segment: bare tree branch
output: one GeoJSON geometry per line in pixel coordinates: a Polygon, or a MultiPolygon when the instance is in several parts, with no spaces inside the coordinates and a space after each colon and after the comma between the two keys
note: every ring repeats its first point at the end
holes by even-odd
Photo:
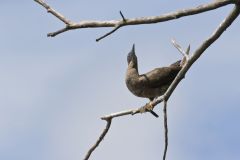
{"type": "Polygon", "coordinates": [[[172,38],[172,43],[174,46],[175,47],[176,47],[181,54],[188,60],[190,58],[189,56],[190,48],[190,44],[188,47],[186,51],[185,52],[179,44],[177,44],[177,42],[173,39],[172,38]]]}
{"type": "Polygon", "coordinates": [[[60,20],[67,25],[70,25],[71,23],[71,21],[67,19],[61,14],[57,12],[57,11],[52,8],[46,3],[42,0],[33,0],[45,8],[47,11],[48,12],[55,16],[56,17],[60,20]]]}
{"type": "MultiPolygon", "coordinates": [[[[102,140],[103,138],[107,133],[110,127],[111,121],[114,117],[115,118],[128,115],[132,115],[140,113],[149,112],[147,109],[149,105],[153,107],[153,108],[158,104],[164,101],[164,117],[165,139],[165,147],[164,151],[163,160],[165,160],[167,151],[168,141],[168,137],[167,116],[167,102],[173,92],[179,83],[185,76],[185,75],[192,65],[203,53],[209,46],[215,42],[240,14],[240,0],[239,2],[235,4],[234,8],[231,12],[222,22],[212,34],[211,36],[204,41],[203,42],[197,49],[189,59],[188,59],[183,67],[175,78],[174,80],[167,90],[164,95],[154,99],[155,100],[151,101],[142,107],[135,109],[113,113],[102,117],[101,119],[103,120],[107,120],[108,124],[104,131],[100,136],[95,145],[89,150],[87,155],[84,160],[88,160],[90,156],[90,155],[96,148],[102,140]]],[[[190,47],[189,46],[187,50],[185,53],[189,52],[190,47]]],[[[181,48],[179,45],[177,46],[181,48]]]]}
{"type": "Polygon", "coordinates": [[[107,115],[106,115],[100,118],[103,120],[106,120],[110,118],[114,118],[127,115],[132,115],[138,113],[139,113],[138,109],[131,109],[133,110],[128,110],[114,113],[107,115]]]}
{"type": "Polygon", "coordinates": [[[53,37],[54,34],[59,34],[65,32],[69,30],[68,27],[68,25],[66,25],[66,27],[57,31],[53,33],[48,33],[47,36],[49,37],[53,37]]]}
{"type": "Polygon", "coordinates": [[[198,6],[194,8],[184,9],[177,11],[157,16],[144,17],[138,18],[127,19],[123,16],[121,20],[98,21],[91,20],[87,21],[82,21],[78,23],[74,22],[71,21],[66,18],[55,10],[53,9],[46,3],[42,0],[33,0],[42,6],[50,13],[60,20],[66,24],[66,27],[55,32],[49,33],[48,36],[53,37],[61,33],[71,30],[75,29],[88,28],[112,27],[113,27],[113,30],[104,35],[97,39],[95,40],[98,41],[108,36],[113,33],[120,28],[124,26],[132,25],[149,24],[162,22],[176,19],[187,16],[193,15],[212,10],[222,7],[226,5],[231,4],[238,3],[239,0],[217,0],[210,3],[198,6]]]}
{"type": "Polygon", "coordinates": [[[96,142],[88,151],[84,159],[84,160],[88,160],[93,151],[94,151],[103,140],[110,128],[112,120],[113,119],[110,118],[106,119],[106,121],[107,123],[105,128],[96,142]]]}
{"type": "Polygon", "coordinates": [[[163,160],[167,159],[166,158],[167,151],[168,145],[168,131],[167,116],[167,101],[164,101],[164,105],[163,109],[164,115],[164,126],[165,140],[165,145],[164,149],[163,160]]]}

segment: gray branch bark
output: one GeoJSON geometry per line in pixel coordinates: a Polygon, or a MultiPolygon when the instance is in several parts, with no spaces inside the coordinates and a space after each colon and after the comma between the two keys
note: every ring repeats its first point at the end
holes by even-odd
{"type": "Polygon", "coordinates": [[[86,157],[82,160],[88,160],[92,153],[98,146],[104,138],[107,133],[109,130],[111,125],[112,119],[110,118],[106,120],[107,123],[105,128],[94,145],[90,148],[85,156],[86,157]]]}
{"type": "MultiPolygon", "coordinates": [[[[183,17],[202,13],[208,11],[216,9],[227,5],[230,4],[238,3],[239,0],[217,0],[210,3],[201,5],[193,8],[185,9],[157,16],[144,17],[138,18],[134,18],[130,19],[126,18],[125,17],[119,20],[99,21],[90,20],[86,21],[80,21],[79,23],[73,22],[64,17],[64,16],[52,8],[43,0],[33,0],[36,2],[46,9],[47,11],[60,20],[64,23],[65,23],[65,27],[61,29],[54,32],[49,33],[48,35],[49,37],[53,37],[64,32],[75,29],[90,28],[110,27],[114,27],[111,31],[96,39],[96,41],[98,41],[110,35],[116,31],[120,28],[124,26],[133,25],[150,24],[154,23],[158,23],[166,21],[173,20],[183,17]]],[[[123,17],[122,13],[120,17],[123,17]]]]}

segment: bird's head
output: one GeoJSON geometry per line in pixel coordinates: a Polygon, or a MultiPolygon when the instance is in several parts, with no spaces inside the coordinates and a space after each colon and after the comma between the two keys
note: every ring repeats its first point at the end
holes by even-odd
{"type": "Polygon", "coordinates": [[[127,59],[128,65],[130,62],[137,63],[137,56],[135,54],[135,46],[133,43],[133,46],[131,50],[128,54],[127,59]]]}

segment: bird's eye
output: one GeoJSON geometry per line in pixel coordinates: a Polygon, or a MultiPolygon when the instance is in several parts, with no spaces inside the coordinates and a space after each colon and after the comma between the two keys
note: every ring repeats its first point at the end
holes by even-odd
{"type": "Polygon", "coordinates": [[[128,54],[127,58],[128,64],[131,60],[131,56],[129,55],[128,54]]]}

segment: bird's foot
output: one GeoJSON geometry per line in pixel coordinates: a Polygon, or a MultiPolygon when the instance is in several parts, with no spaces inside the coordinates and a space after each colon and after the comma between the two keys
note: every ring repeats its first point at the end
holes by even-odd
{"type": "Polygon", "coordinates": [[[153,110],[153,106],[150,104],[148,103],[139,109],[140,113],[144,113],[148,111],[153,110]]]}
{"type": "Polygon", "coordinates": [[[154,106],[150,103],[147,103],[145,106],[141,107],[139,111],[140,111],[140,113],[150,112],[151,114],[157,118],[159,117],[158,114],[153,111],[154,106]]]}
{"type": "Polygon", "coordinates": [[[154,106],[150,103],[152,102],[148,103],[145,105],[146,109],[146,110],[151,111],[149,110],[153,110],[154,106]]]}

